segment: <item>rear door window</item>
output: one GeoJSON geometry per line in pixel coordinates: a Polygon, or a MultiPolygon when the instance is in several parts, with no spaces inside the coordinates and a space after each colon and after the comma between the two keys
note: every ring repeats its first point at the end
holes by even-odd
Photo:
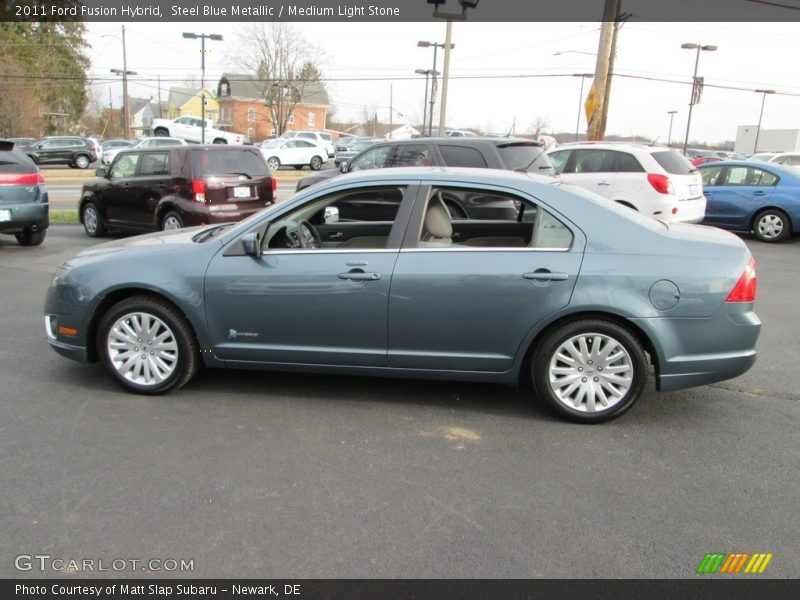
{"type": "Polygon", "coordinates": [[[563,172],[566,173],[609,173],[614,171],[614,164],[615,152],[608,150],[601,150],[576,150],[573,155],[572,160],[569,161],[563,172]]]}
{"type": "Polygon", "coordinates": [[[112,166],[110,176],[113,179],[129,178],[134,176],[136,173],[136,169],[140,159],[141,155],[140,153],[131,152],[120,154],[119,156],[112,166]]]}
{"type": "Polygon", "coordinates": [[[631,154],[624,152],[616,152],[616,172],[637,173],[644,172],[644,169],[637,159],[631,154]]]}
{"type": "Polygon", "coordinates": [[[439,148],[446,166],[461,167],[465,167],[486,168],[488,165],[482,154],[477,149],[469,147],[452,145],[440,145],[439,148]]]}
{"type": "Polygon", "coordinates": [[[157,153],[147,153],[143,154],[139,171],[139,175],[144,176],[150,176],[169,175],[170,171],[169,166],[169,152],[159,152],[157,153]]]}

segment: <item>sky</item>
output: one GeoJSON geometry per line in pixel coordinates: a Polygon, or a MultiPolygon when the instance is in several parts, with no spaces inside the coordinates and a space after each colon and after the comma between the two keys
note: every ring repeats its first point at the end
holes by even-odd
{"type": "MultiPolygon", "coordinates": [[[[800,80],[796,57],[800,56],[800,23],[661,23],[632,21],[621,26],[615,72],[634,77],[614,77],[606,134],[647,136],[666,143],[670,120],[668,111],[676,110],[672,131],[672,144],[684,141],[695,51],[680,49],[685,42],[719,46],[716,52],[701,52],[699,73],[708,84],[748,88],[744,91],[706,87],[700,104],[694,107],[690,139],[713,143],[735,139],[737,126],[757,124],[763,95],[751,90],[772,89],[779,93],[767,95],[762,122],[763,129],[800,128],[800,80]],[[666,83],[641,77],[672,80],[666,83]]],[[[453,26],[447,128],[477,128],[489,132],[527,132],[540,117],[547,121],[546,132],[575,132],[578,117],[581,79],[572,74],[594,73],[600,23],[489,23],[455,22],[453,26]]],[[[394,124],[421,122],[426,79],[414,74],[415,69],[432,69],[433,48],[417,48],[417,41],[445,42],[445,23],[339,23],[292,23],[299,35],[322,56],[321,62],[337,120],[361,120],[366,109],[388,123],[391,103],[394,124]]],[[[200,41],[182,39],[182,31],[223,34],[224,42],[207,42],[206,83],[212,90],[224,70],[235,70],[237,51],[246,40],[247,23],[126,23],[127,67],[139,74],[129,79],[129,95],[139,97],[158,96],[156,78],[161,75],[161,98],[166,101],[169,87],[200,79],[200,41]]],[[[93,23],[87,24],[91,75],[102,79],[92,87],[106,105],[110,90],[114,106],[121,105],[121,84],[108,70],[122,67],[121,23],[93,23]]],[[[587,123],[581,107],[579,130],[584,133],[587,123]]],[[[438,51],[437,70],[442,71],[442,50],[438,51]]],[[[439,111],[437,103],[433,125],[437,127],[439,111]]],[[[588,93],[589,78],[582,96],[588,93]]]]}

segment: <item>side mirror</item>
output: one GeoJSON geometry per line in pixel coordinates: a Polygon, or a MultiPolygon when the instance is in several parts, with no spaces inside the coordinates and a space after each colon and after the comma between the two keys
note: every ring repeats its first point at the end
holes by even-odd
{"type": "Polygon", "coordinates": [[[337,223],[339,220],[339,209],[333,206],[329,206],[324,209],[324,222],[327,224],[337,223]]]}
{"type": "Polygon", "coordinates": [[[251,232],[246,234],[242,238],[242,247],[245,254],[258,259],[261,255],[261,241],[259,232],[251,232]]]}
{"type": "Polygon", "coordinates": [[[345,173],[349,172],[348,171],[348,162],[346,161],[342,161],[340,164],[340,172],[345,173]]]}
{"type": "Polygon", "coordinates": [[[102,167],[101,168],[97,168],[95,171],[95,176],[98,177],[105,178],[106,176],[106,169],[102,167]]]}

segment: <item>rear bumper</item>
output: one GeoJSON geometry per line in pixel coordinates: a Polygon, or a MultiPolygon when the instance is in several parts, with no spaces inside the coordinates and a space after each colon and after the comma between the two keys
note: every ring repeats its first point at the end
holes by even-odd
{"type": "Polygon", "coordinates": [[[0,232],[7,233],[12,233],[21,231],[25,229],[30,229],[37,231],[47,229],[49,225],[49,204],[45,202],[44,203],[36,202],[37,203],[6,205],[0,205],[0,209],[11,211],[11,221],[0,221],[0,232]]]}
{"type": "Polygon", "coordinates": [[[756,361],[756,344],[761,328],[761,321],[753,310],[753,304],[725,303],[717,314],[710,318],[656,318],[632,319],[654,343],[657,356],[657,389],[661,391],[677,390],[732,379],[748,371],[756,361]]]}

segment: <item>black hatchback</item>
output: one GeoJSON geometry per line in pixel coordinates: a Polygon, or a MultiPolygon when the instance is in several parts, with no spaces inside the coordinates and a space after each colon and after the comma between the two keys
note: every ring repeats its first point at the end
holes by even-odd
{"type": "Polygon", "coordinates": [[[48,194],[44,179],[38,168],[23,151],[15,147],[13,142],[0,139],[0,233],[13,234],[21,246],[36,246],[43,242],[49,222],[49,213],[48,194]]]}
{"type": "Polygon", "coordinates": [[[181,145],[142,149],[134,148],[120,152],[108,168],[96,170],[97,177],[83,185],[79,206],[79,218],[90,238],[101,236],[111,229],[139,232],[176,229],[191,226],[238,221],[258,212],[275,201],[276,184],[259,149],[249,146],[223,145],[181,145]]]}

